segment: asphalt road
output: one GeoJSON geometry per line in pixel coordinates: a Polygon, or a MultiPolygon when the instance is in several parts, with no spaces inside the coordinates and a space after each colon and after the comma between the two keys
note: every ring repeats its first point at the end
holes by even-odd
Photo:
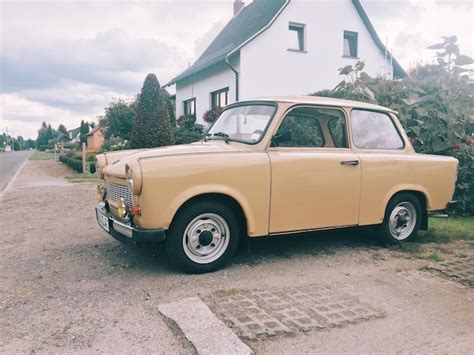
{"type": "Polygon", "coordinates": [[[21,165],[32,153],[32,151],[17,151],[13,152],[4,152],[0,153],[0,191],[3,191],[7,184],[10,179],[21,165]]]}

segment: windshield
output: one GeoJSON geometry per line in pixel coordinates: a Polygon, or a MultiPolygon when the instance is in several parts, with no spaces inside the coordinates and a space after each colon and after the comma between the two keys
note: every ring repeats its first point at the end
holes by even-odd
{"type": "Polygon", "coordinates": [[[245,143],[252,144],[259,142],[262,138],[267,126],[270,121],[275,110],[275,105],[253,104],[254,105],[239,106],[225,110],[209,130],[207,135],[208,139],[220,139],[237,141],[245,143]]]}

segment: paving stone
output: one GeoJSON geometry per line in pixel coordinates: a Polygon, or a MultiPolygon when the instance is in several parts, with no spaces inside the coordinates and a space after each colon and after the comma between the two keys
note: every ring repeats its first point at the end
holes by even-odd
{"type": "MultiPolygon", "coordinates": [[[[159,305],[158,310],[166,317],[173,320],[181,330],[186,338],[191,342],[199,354],[207,354],[211,355],[218,354],[230,354],[243,355],[252,354],[251,349],[238,338],[226,325],[221,322],[199,298],[195,297],[191,297],[172,303],[159,305]]],[[[247,316],[249,323],[255,320],[247,316]]]]}
{"type": "Polygon", "coordinates": [[[442,262],[434,265],[429,266],[430,269],[439,272],[443,275],[448,277],[451,279],[466,285],[470,287],[474,287],[474,256],[470,256],[472,257],[460,258],[449,261],[442,262]]]}
{"type": "Polygon", "coordinates": [[[360,301],[358,298],[340,288],[335,288],[325,285],[312,285],[298,288],[289,288],[277,290],[262,290],[240,291],[236,294],[216,293],[204,299],[214,313],[227,324],[242,338],[252,339],[279,335],[290,334],[300,331],[304,332],[316,329],[322,329],[356,323],[372,319],[383,317],[384,313],[379,309],[360,301]]]}

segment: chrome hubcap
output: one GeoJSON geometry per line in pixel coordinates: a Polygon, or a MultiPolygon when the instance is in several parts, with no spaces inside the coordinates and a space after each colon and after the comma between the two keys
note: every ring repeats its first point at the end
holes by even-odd
{"type": "Polygon", "coordinates": [[[408,238],[413,231],[416,225],[417,219],[416,209],[412,203],[408,202],[401,202],[394,208],[390,215],[389,222],[389,230],[392,236],[396,239],[401,241],[408,238]]]}
{"type": "Polygon", "coordinates": [[[222,217],[216,214],[207,213],[198,216],[189,223],[183,235],[183,248],[186,255],[193,261],[200,264],[207,264],[216,260],[224,254],[229,243],[230,231],[228,224],[222,217]]]}

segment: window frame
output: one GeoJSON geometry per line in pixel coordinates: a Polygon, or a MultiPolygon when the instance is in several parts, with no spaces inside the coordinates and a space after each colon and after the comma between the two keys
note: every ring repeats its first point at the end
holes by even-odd
{"type": "Polygon", "coordinates": [[[288,29],[290,31],[292,31],[297,32],[298,38],[297,47],[299,48],[288,48],[287,50],[292,52],[307,53],[306,48],[306,24],[294,22],[289,22],[288,29]],[[302,38],[300,38],[301,33],[302,34],[302,38]]]}
{"type": "Polygon", "coordinates": [[[183,114],[186,115],[196,117],[196,97],[194,97],[183,101],[183,114]],[[194,113],[190,114],[186,113],[186,106],[190,104],[192,102],[194,102],[194,113]]]}
{"type": "Polygon", "coordinates": [[[344,30],[343,35],[343,57],[347,58],[351,58],[358,59],[359,57],[358,32],[352,31],[344,30]],[[351,51],[351,47],[350,43],[351,39],[355,39],[355,52],[356,52],[354,56],[349,53],[349,55],[348,55],[344,52],[346,36],[349,42],[349,52],[352,52],[351,51]]]}
{"type": "Polygon", "coordinates": [[[229,87],[227,87],[211,92],[210,94],[211,106],[210,104],[212,110],[218,107],[222,108],[227,106],[228,104],[229,106],[229,87]],[[225,97],[226,103],[225,105],[221,105],[220,98],[220,94],[223,94],[221,93],[225,93],[225,97]],[[215,101],[214,99],[215,97],[218,99],[219,103],[219,105],[214,105],[215,101]]]}
{"type": "Polygon", "coordinates": [[[406,149],[406,142],[403,135],[391,114],[388,112],[378,110],[355,107],[350,110],[349,120],[351,132],[350,138],[352,146],[358,150],[367,151],[371,150],[384,151],[402,151],[406,149]],[[402,144],[402,148],[362,148],[357,146],[354,140],[352,120],[352,111],[362,111],[379,113],[388,117],[398,135],[401,140],[402,144]]]}
{"type": "Polygon", "coordinates": [[[352,137],[350,129],[350,118],[345,110],[340,106],[329,106],[313,104],[297,104],[288,108],[282,115],[283,118],[279,121],[277,126],[275,128],[271,138],[268,144],[267,149],[300,149],[311,150],[309,149],[318,150],[324,150],[328,151],[332,149],[337,149],[352,150],[352,137]],[[344,118],[345,122],[346,136],[346,140],[348,147],[344,148],[334,147],[272,147],[271,144],[274,137],[277,133],[283,121],[290,112],[295,109],[307,107],[321,109],[332,109],[341,112],[344,118]]]}
{"type": "MultiPolygon", "coordinates": [[[[233,108],[244,106],[269,106],[275,108],[261,136],[259,141],[254,142],[250,142],[236,139],[229,139],[229,141],[250,145],[256,145],[262,142],[262,141],[267,135],[269,129],[276,115],[279,110],[279,104],[275,101],[240,101],[242,102],[237,102],[227,105],[221,113],[219,117],[226,111],[233,108]]],[[[217,121],[217,118],[208,128],[205,132],[204,135],[205,137],[217,121]]]]}
{"type": "Polygon", "coordinates": [[[343,149],[349,149],[349,139],[348,132],[347,121],[345,121],[345,134],[344,138],[345,138],[346,147],[337,147],[336,144],[336,140],[332,131],[329,126],[329,125],[333,120],[337,120],[339,118],[335,117],[327,121],[327,128],[328,130],[334,145],[334,148],[343,149]]]}

